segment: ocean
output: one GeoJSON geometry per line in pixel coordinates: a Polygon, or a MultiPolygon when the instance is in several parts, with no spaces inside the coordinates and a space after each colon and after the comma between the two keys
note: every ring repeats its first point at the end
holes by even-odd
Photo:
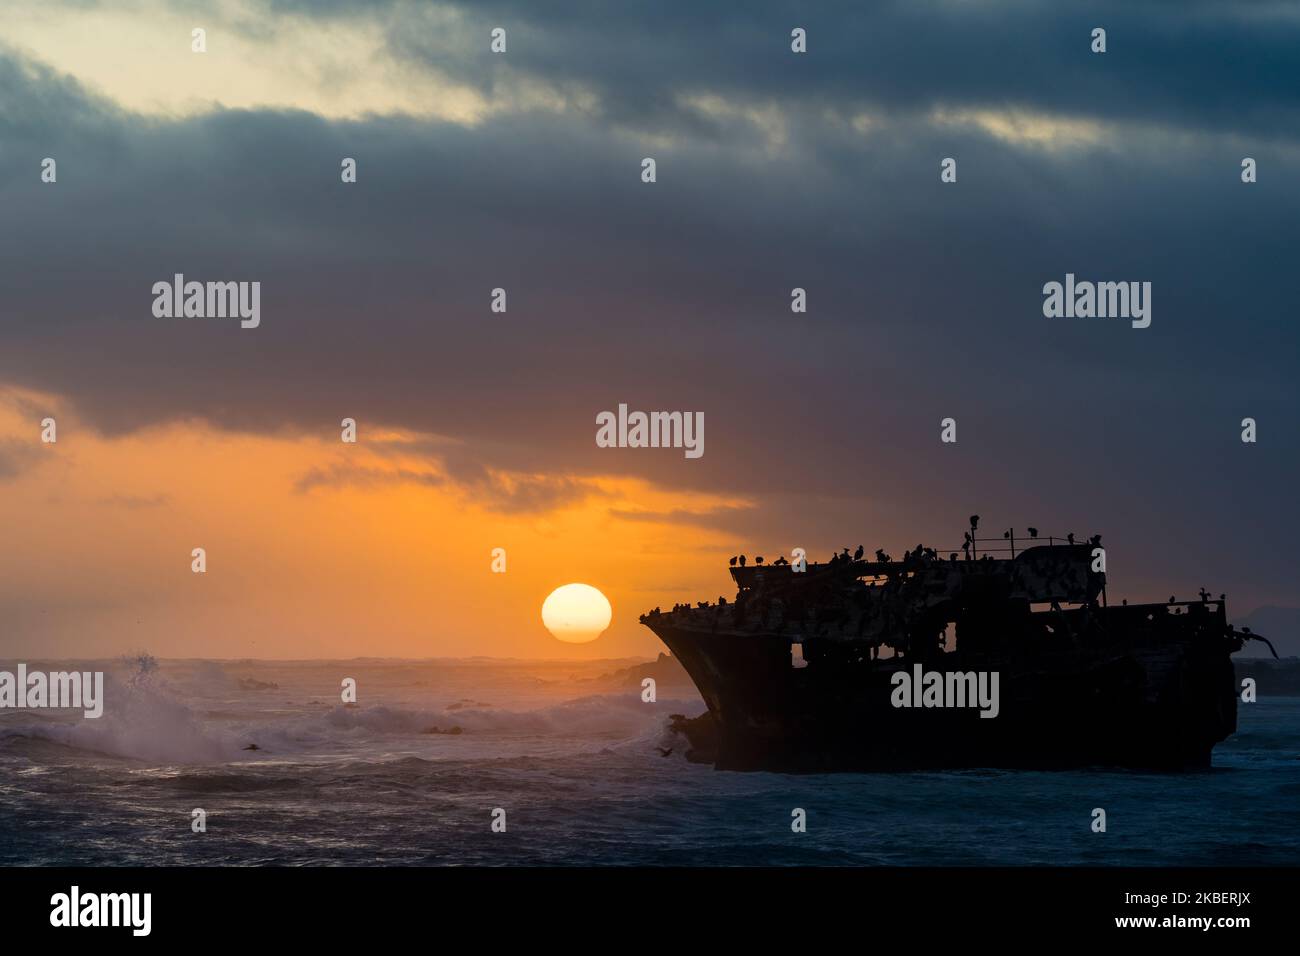
{"type": "MultiPolygon", "coordinates": [[[[699,714],[705,707],[689,685],[660,683],[657,702],[645,703],[630,662],[418,661],[158,661],[144,657],[75,665],[107,672],[105,716],[91,721],[69,711],[0,711],[0,865],[492,865],[867,865],[1099,865],[1204,866],[1296,865],[1300,855],[1300,697],[1270,697],[1239,706],[1239,732],[1216,748],[1212,770],[1181,774],[1151,774],[1100,769],[1053,773],[987,770],[878,774],[795,775],[721,772],[685,760],[684,743],[666,729],[670,713],[699,714]],[[341,702],[341,682],[356,680],[356,704],[341,702]],[[1106,810],[1106,833],[1092,832],[1093,809],[1106,810]],[[806,811],[806,833],[792,832],[792,811],[806,811]],[[205,813],[206,833],[192,830],[195,809],[205,813]]],[[[30,669],[67,670],[74,662],[27,662],[30,669]]]]}

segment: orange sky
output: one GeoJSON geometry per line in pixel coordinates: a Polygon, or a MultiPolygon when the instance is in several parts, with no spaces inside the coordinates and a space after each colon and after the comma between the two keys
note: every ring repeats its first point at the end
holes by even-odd
{"type": "MultiPolygon", "coordinates": [[[[333,422],[324,422],[315,437],[231,435],[195,422],[109,438],[81,427],[75,415],[51,396],[0,390],[0,441],[18,470],[0,485],[0,520],[7,541],[0,551],[0,603],[7,620],[6,650],[15,655],[112,655],[141,649],[165,657],[281,657],[428,656],[607,657],[655,654],[662,648],[636,617],[654,605],[731,593],[725,535],[653,521],[620,519],[615,511],[697,511],[745,503],[659,489],[625,478],[571,478],[583,487],[578,498],[543,510],[505,513],[443,473],[426,437],[386,431],[361,421],[357,445],[343,444],[333,422]],[[613,625],[588,646],[560,643],[540,623],[540,606],[551,589],[574,580],[600,587],[614,605],[613,625]],[[57,418],[58,443],[40,442],[40,420],[48,414],[57,418]],[[206,548],[208,571],[197,575],[189,568],[193,547],[206,548]],[[491,573],[491,551],[506,548],[507,573],[491,573]],[[301,485],[313,473],[327,479],[301,485]]],[[[569,477],[492,474],[499,486],[569,477]]]]}

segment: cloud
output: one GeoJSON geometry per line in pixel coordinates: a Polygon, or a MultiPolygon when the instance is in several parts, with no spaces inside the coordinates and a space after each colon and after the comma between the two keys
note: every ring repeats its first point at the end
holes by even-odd
{"type": "Polygon", "coordinates": [[[294,490],[299,493],[306,493],[321,488],[371,488],[409,484],[422,485],[428,487],[441,487],[445,481],[441,475],[404,469],[385,469],[344,464],[335,464],[312,468],[295,483],[294,490]]]}
{"type": "Polygon", "coordinates": [[[747,5],[744,11],[643,4],[313,5],[278,2],[228,19],[272,49],[285,24],[264,25],[260,9],[382,35],[373,69],[439,70],[492,107],[474,116],[414,115],[391,103],[342,119],[295,91],[274,108],[142,112],[13,51],[0,56],[0,159],[15,172],[2,187],[9,229],[0,234],[6,320],[0,328],[0,381],[54,393],[107,436],[187,418],[266,435],[330,434],[340,418],[445,439],[438,471],[308,471],[303,491],[340,482],[445,481],[524,513],[583,499],[602,475],[641,477],[657,487],[728,494],[757,502],[749,533],[835,546],[844,526],[930,542],[973,510],[1090,532],[1126,527],[1131,564],[1200,575],[1217,550],[1246,555],[1238,580],[1283,596],[1294,593],[1296,520],[1288,498],[1300,468],[1294,407],[1300,334],[1291,318],[1290,245],[1300,212],[1295,17],[1274,4],[1101,4],[1083,21],[1041,4],[747,5]],[[1041,286],[1066,274],[1154,283],[1153,328],[1042,318],[1041,286]],[[634,408],[703,410],[709,431],[705,457],[594,446],[595,414],[625,401],[634,408]],[[149,286],[178,272],[192,278],[262,281],[262,326],[151,317],[149,286]],[[510,29],[510,53],[486,54],[486,29],[500,21],[510,29]],[[1260,420],[1262,443],[1244,451],[1235,431],[1246,414],[1260,420]],[[798,60],[786,42],[791,24],[807,25],[812,53],[798,60]],[[1108,26],[1110,53],[1089,55],[1086,35],[1093,21],[1108,26]],[[938,422],[958,417],[958,449],[938,443],[938,422]],[[958,159],[959,183],[939,183],[939,159],[958,159]],[[1260,161],[1259,183],[1239,182],[1242,156],[1260,161]],[[38,181],[43,156],[59,159],[58,184],[38,181]],[[810,312],[789,313],[792,287],[808,289],[810,312]],[[658,158],[659,182],[639,182],[643,156],[658,158]],[[358,183],[339,183],[343,156],[358,159],[358,183]],[[487,309],[495,287],[509,290],[507,314],[487,309]]]}
{"type": "Polygon", "coordinates": [[[172,497],[164,492],[147,496],[118,494],[99,498],[99,504],[131,510],[149,509],[161,507],[170,503],[172,497]]]}
{"type": "Polygon", "coordinates": [[[430,488],[453,488],[485,510],[508,514],[538,514],[581,503],[589,498],[608,496],[608,492],[595,483],[564,476],[499,473],[482,465],[470,466],[463,457],[454,468],[449,469],[446,461],[439,461],[439,471],[405,467],[378,466],[338,463],[311,468],[294,483],[294,492],[301,494],[324,488],[354,488],[371,489],[412,485],[430,488]]]}
{"type": "Polygon", "coordinates": [[[39,460],[41,447],[28,441],[11,440],[0,440],[0,481],[11,479],[26,471],[39,460]]]}
{"type": "Polygon", "coordinates": [[[752,533],[757,508],[753,506],[720,506],[701,510],[676,508],[665,511],[656,511],[640,509],[612,508],[608,511],[613,517],[627,521],[688,526],[735,531],[743,528],[752,533]]]}
{"type": "Polygon", "coordinates": [[[491,116],[519,112],[582,112],[612,126],[648,134],[726,137],[699,109],[700,101],[751,102],[768,115],[800,113],[924,115],[937,111],[1047,113],[1076,122],[1176,125],[1203,134],[1239,133],[1258,139],[1296,141],[1300,115],[1293,52],[1300,38],[1300,15],[1283,2],[1116,0],[1090,4],[1087,21],[1027,0],[975,4],[945,0],[894,0],[865,7],[845,0],[809,7],[794,0],[670,10],[649,0],[629,0],[614,7],[573,0],[538,5],[511,0],[423,4],[406,0],[347,4],[309,0],[243,0],[223,3],[140,0],[127,4],[14,0],[7,19],[9,41],[134,111],[170,116],[223,108],[304,109],[335,120],[397,114],[476,125],[491,116]],[[190,30],[200,22],[210,35],[208,54],[190,53],[190,30]],[[809,54],[792,55],[788,38],[794,25],[808,30],[809,54]],[[1091,30],[1100,24],[1108,31],[1108,53],[1091,54],[1091,30]],[[489,52],[490,30],[507,30],[508,53],[489,52]]]}

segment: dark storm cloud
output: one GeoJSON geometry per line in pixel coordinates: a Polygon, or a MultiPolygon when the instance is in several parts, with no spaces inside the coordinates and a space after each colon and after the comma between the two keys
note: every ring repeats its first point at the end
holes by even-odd
{"type": "Polygon", "coordinates": [[[1129,4],[1072,11],[1016,4],[819,8],[814,17],[760,4],[743,12],[523,4],[467,7],[461,34],[501,22],[512,29],[507,67],[478,50],[448,58],[422,7],[374,5],[388,27],[394,50],[493,92],[529,76],[598,93],[598,108],[552,114],[500,112],[473,128],[397,117],[333,123],[299,111],[233,111],[169,121],[126,115],[11,56],[0,61],[0,150],[5,208],[1,380],[56,392],[109,434],[193,416],[233,429],[333,433],[342,415],[464,441],[448,472],[468,486],[498,468],[576,475],[573,486],[526,486],[522,509],[583,495],[582,475],[616,473],[765,500],[758,516],[723,523],[769,541],[759,553],[815,540],[839,548],[844,527],[909,525],[909,540],[867,542],[894,548],[953,539],[971,510],[1083,534],[1119,527],[1131,570],[1148,561],[1192,576],[1222,565],[1217,553],[1254,554],[1241,573],[1261,589],[1294,590],[1297,333],[1290,276],[1299,208],[1294,50],[1298,20],[1264,4],[1129,4]],[[190,278],[261,280],[263,323],[256,331],[225,320],[154,320],[149,287],[178,271],[190,278]],[[635,409],[704,410],[706,455],[695,462],[674,451],[596,449],[595,415],[622,402],[635,409]],[[1042,318],[1041,286],[1065,275],[1153,282],[1153,324],[1042,318]],[[1051,150],[1002,140],[974,126],[929,123],[930,110],[1011,106],[1101,123],[1100,139],[1058,140],[1051,150]],[[682,97],[710,94],[743,108],[775,100],[783,128],[693,107],[682,97]],[[788,52],[788,26],[807,25],[813,54],[796,63],[788,52]],[[1107,26],[1111,53],[1086,54],[1090,26],[1107,26]],[[1245,415],[1260,420],[1261,444],[1243,447],[1237,432],[1245,415]],[[958,418],[959,446],[938,444],[939,418],[958,418]],[[939,184],[939,159],[959,158],[959,184],[939,184]],[[59,158],[59,184],[38,183],[41,157],[59,158]],[[810,314],[789,313],[794,285],[809,289],[810,314]],[[1239,182],[1242,155],[1260,160],[1260,182],[1239,182]],[[339,183],[341,157],[358,157],[359,183],[339,183]],[[659,183],[639,183],[639,161],[657,157],[659,183]],[[488,312],[490,289],[507,288],[509,313],[488,312]],[[864,110],[875,124],[860,132],[848,120],[864,110]]]}
{"type": "Polygon", "coordinates": [[[404,58],[444,70],[488,93],[501,86],[504,71],[598,91],[602,118],[638,129],[664,128],[704,133],[708,125],[675,103],[675,95],[705,90],[729,97],[773,98],[793,107],[816,110],[854,105],[913,114],[941,106],[1019,106],[1105,120],[1136,120],[1219,132],[1234,130],[1259,138],[1300,137],[1300,90],[1295,52],[1300,46],[1300,15],[1293,4],[1268,0],[1147,0],[1068,4],[1015,0],[967,3],[956,0],[911,0],[866,4],[852,0],[814,4],[765,0],[743,4],[665,4],[656,0],[533,2],[529,0],[487,0],[451,5],[402,2],[320,4],[314,0],[270,0],[268,10],[312,18],[373,20],[386,26],[391,50],[404,58]],[[487,34],[494,27],[506,28],[510,43],[506,58],[490,55],[487,34]],[[793,26],[808,30],[810,56],[791,57],[788,37],[793,26]],[[1094,26],[1108,30],[1108,52],[1101,59],[1088,46],[1094,26]]]}

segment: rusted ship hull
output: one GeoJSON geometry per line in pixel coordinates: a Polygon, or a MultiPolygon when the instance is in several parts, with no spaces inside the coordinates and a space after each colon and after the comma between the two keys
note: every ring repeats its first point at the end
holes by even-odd
{"type": "Polygon", "coordinates": [[[710,760],[720,769],[816,772],[979,767],[1051,769],[1097,766],[1176,770],[1208,767],[1213,747],[1235,731],[1237,692],[1230,654],[1241,646],[1229,637],[1222,602],[1178,607],[1162,605],[1097,608],[1087,613],[1029,614],[999,623],[1005,639],[935,655],[876,658],[867,647],[798,638],[787,632],[726,628],[726,614],[705,614],[690,608],[645,620],[686,669],[709,707],[707,716],[678,724],[690,740],[695,759],[710,760]],[[998,673],[998,716],[981,718],[978,707],[898,707],[892,702],[895,673],[912,670],[918,662],[929,672],[998,673]],[[796,668],[791,649],[798,642],[808,663],[796,668]]]}

